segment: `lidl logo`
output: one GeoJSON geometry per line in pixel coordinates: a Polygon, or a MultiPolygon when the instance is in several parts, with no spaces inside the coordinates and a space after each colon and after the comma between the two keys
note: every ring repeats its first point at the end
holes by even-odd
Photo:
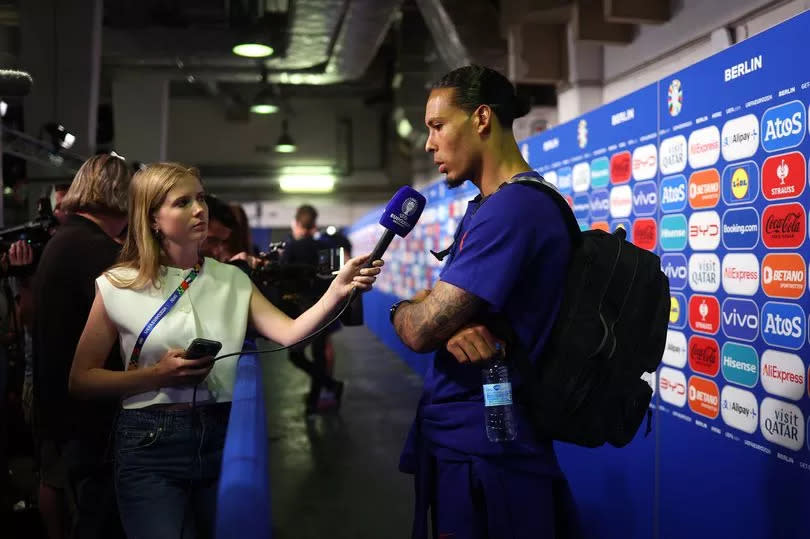
{"type": "Polygon", "coordinates": [[[754,387],[759,377],[759,363],[756,350],[750,346],[732,342],[726,342],[723,346],[721,355],[722,357],[722,373],[724,378],[730,382],[747,387],[754,387]]]}
{"type": "Polygon", "coordinates": [[[807,181],[806,162],[804,155],[798,151],[785,154],[771,156],[764,161],[762,167],[762,191],[766,199],[771,200],[788,199],[798,197],[804,192],[807,181]]]}
{"type": "Polygon", "coordinates": [[[762,286],[764,293],[770,297],[790,299],[798,299],[804,294],[806,287],[806,279],[805,262],[801,255],[793,253],[768,253],[762,261],[762,286]]]}
{"type": "Polygon", "coordinates": [[[693,295],[689,301],[689,326],[693,331],[715,335],[719,331],[720,323],[720,308],[718,300],[711,296],[693,295]]]}
{"type": "Polygon", "coordinates": [[[689,259],[689,286],[696,292],[714,293],[719,289],[721,282],[721,265],[718,256],[713,253],[695,253],[689,259]]]}
{"type": "Polygon", "coordinates": [[[802,398],[805,391],[806,379],[805,366],[802,360],[798,355],[786,352],[774,350],[767,350],[762,354],[761,365],[761,377],[763,388],[770,394],[793,400],[798,400],[802,398]]]}
{"type": "Polygon", "coordinates": [[[650,218],[639,218],[633,223],[632,234],[634,244],[641,248],[653,251],[657,243],[657,224],[655,220],[650,218]]]}
{"type": "Polygon", "coordinates": [[[660,192],[661,208],[664,213],[680,212],[686,207],[687,201],[687,183],[684,175],[678,175],[662,179],[660,192]]]}
{"type": "Polygon", "coordinates": [[[725,335],[730,338],[752,342],[755,341],[759,334],[759,310],[757,304],[752,300],[729,297],[723,302],[722,309],[722,328],[725,335]]]}
{"type": "Polygon", "coordinates": [[[805,422],[803,414],[800,408],[793,404],[784,402],[767,396],[761,403],[760,412],[760,428],[765,439],[794,451],[798,451],[804,446],[805,436],[805,422]]]}
{"type": "Polygon", "coordinates": [[[760,276],[760,271],[759,262],[756,256],[752,253],[732,253],[724,256],[722,264],[722,285],[725,292],[731,294],[750,296],[755,295],[759,288],[760,276]]]}
{"type": "Polygon", "coordinates": [[[557,186],[560,191],[564,193],[570,193],[572,189],[572,171],[571,167],[564,167],[557,170],[558,184],[557,186]]]}
{"type": "Polygon", "coordinates": [[[658,190],[654,181],[643,181],[634,185],[633,190],[633,207],[635,215],[640,216],[650,216],[656,214],[658,203],[658,190]]]}
{"type": "Polygon", "coordinates": [[[599,189],[591,192],[590,197],[590,213],[592,218],[596,220],[603,220],[608,218],[610,210],[609,192],[605,189],[599,189]]]}
{"type": "Polygon", "coordinates": [[[671,295],[671,301],[669,321],[670,328],[679,329],[683,329],[686,325],[687,314],[685,309],[687,304],[684,294],[672,292],[671,295]]]}
{"type": "Polygon", "coordinates": [[[690,376],[688,384],[688,398],[689,408],[695,413],[711,419],[718,417],[720,410],[720,394],[718,386],[715,382],[699,376],[690,376]]]}
{"type": "Polygon", "coordinates": [[[658,389],[662,400],[673,406],[681,407],[685,406],[687,398],[687,382],[683,372],[667,367],[662,367],[659,372],[658,381],[658,389]]]}
{"type": "Polygon", "coordinates": [[[578,220],[585,220],[589,218],[590,214],[590,199],[587,193],[583,194],[579,194],[574,196],[574,204],[573,209],[575,216],[578,220]]]}
{"type": "Polygon", "coordinates": [[[693,173],[690,177],[689,182],[689,204],[693,209],[710,208],[716,206],[720,198],[720,176],[716,169],[712,168],[693,173]]]}
{"type": "Polygon", "coordinates": [[[679,251],[685,249],[688,239],[686,216],[679,214],[676,215],[668,215],[661,218],[660,225],[660,242],[661,246],[664,251],[679,251]]]}
{"type": "Polygon", "coordinates": [[[762,214],[762,235],[763,243],[769,248],[773,249],[798,248],[804,243],[807,231],[806,214],[804,207],[799,203],[769,205],[762,214]]]}
{"type": "Polygon", "coordinates": [[[661,266],[662,270],[668,278],[671,290],[681,290],[685,288],[688,281],[688,273],[687,260],[684,254],[677,253],[664,253],[661,257],[661,266]]]}
{"type": "Polygon", "coordinates": [[[629,151],[625,151],[614,154],[610,159],[610,175],[611,183],[616,184],[620,184],[628,182],[630,179],[632,170],[631,163],[631,156],[629,151]]]}
{"type": "Polygon", "coordinates": [[[766,109],[761,118],[761,126],[762,146],[768,153],[797,146],[801,143],[804,138],[806,130],[806,111],[804,105],[797,100],[766,109]]]}
{"type": "Polygon", "coordinates": [[[721,135],[722,145],[722,153],[724,161],[734,161],[751,157],[755,154],[759,146],[759,123],[757,118],[753,113],[727,121],[723,126],[721,135]]]}
{"type": "Polygon", "coordinates": [[[749,204],[756,200],[760,189],[759,173],[759,169],[756,163],[752,161],[745,161],[743,162],[729,165],[724,168],[722,180],[722,196],[725,203],[730,205],[745,204],[749,204]]]}
{"type": "Polygon", "coordinates": [[[711,338],[697,335],[692,335],[689,340],[689,350],[688,359],[690,368],[695,372],[703,374],[712,377],[716,376],[719,371],[719,347],[717,341],[711,338]]]}
{"type": "Polygon", "coordinates": [[[749,250],[754,248],[758,244],[760,236],[759,227],[760,217],[756,209],[751,207],[728,209],[723,215],[722,222],[722,241],[725,248],[731,250],[749,250]]]}
{"type": "Polygon", "coordinates": [[[806,324],[807,320],[804,312],[800,305],[788,303],[768,301],[762,306],[760,317],[760,324],[763,340],[771,346],[794,350],[798,350],[804,345],[806,333],[806,324]]]}
{"type": "Polygon", "coordinates": [[[605,188],[608,184],[610,180],[610,163],[608,157],[601,157],[591,161],[591,188],[596,189],[605,188]]]}
{"type": "Polygon", "coordinates": [[[750,434],[755,432],[759,424],[758,417],[759,413],[757,400],[754,394],[750,392],[730,385],[725,385],[721,393],[721,415],[725,424],[731,427],[750,434]]]}

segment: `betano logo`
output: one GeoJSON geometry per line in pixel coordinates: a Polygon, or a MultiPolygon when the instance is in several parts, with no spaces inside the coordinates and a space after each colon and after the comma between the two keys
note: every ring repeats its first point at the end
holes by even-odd
{"type": "Polygon", "coordinates": [[[774,249],[799,248],[805,241],[807,229],[806,220],[806,213],[804,207],[798,203],[788,203],[768,206],[762,214],[762,235],[763,243],[768,247],[774,249]]]}
{"type": "Polygon", "coordinates": [[[759,229],[760,216],[756,209],[751,207],[728,209],[723,215],[722,222],[722,240],[724,247],[730,250],[749,250],[754,248],[758,244],[760,236],[759,229]]]}
{"type": "Polygon", "coordinates": [[[804,394],[806,381],[805,374],[805,366],[799,355],[769,349],[764,352],[761,359],[761,378],[763,387],[768,393],[795,401],[801,399],[804,394]]]}
{"type": "Polygon", "coordinates": [[[632,191],[629,185],[620,185],[610,190],[610,215],[614,218],[622,218],[630,216],[632,209],[632,191]]]}
{"type": "Polygon", "coordinates": [[[718,300],[711,296],[693,295],[689,301],[689,326],[694,331],[714,335],[719,331],[720,323],[720,308],[718,300]]]}
{"type": "Polygon", "coordinates": [[[667,335],[664,353],[661,360],[664,364],[679,368],[683,368],[686,364],[687,360],[687,343],[685,334],[678,331],[668,330],[667,335]]]}
{"type": "Polygon", "coordinates": [[[630,179],[632,170],[631,167],[631,156],[629,151],[624,151],[612,155],[610,159],[610,175],[611,183],[616,184],[620,184],[628,182],[630,179]]]}
{"type": "Polygon", "coordinates": [[[632,157],[632,174],[636,181],[652,179],[656,175],[658,166],[657,157],[657,148],[653,143],[636,148],[633,152],[632,157]]]}
{"type": "Polygon", "coordinates": [[[721,393],[721,415],[725,424],[738,430],[751,434],[756,431],[758,424],[758,403],[756,398],[753,393],[729,385],[725,385],[721,393]]]}
{"type": "Polygon", "coordinates": [[[679,135],[662,140],[660,147],[660,173],[666,175],[678,173],[685,169],[687,158],[687,143],[686,139],[683,135],[679,135]]]}
{"type": "Polygon", "coordinates": [[[794,451],[798,451],[803,447],[805,438],[805,424],[802,412],[798,406],[772,398],[767,397],[761,402],[760,413],[760,429],[765,439],[794,451]]]}
{"type": "Polygon", "coordinates": [[[747,387],[754,387],[759,377],[759,364],[756,350],[750,346],[732,342],[726,342],[723,346],[721,355],[722,369],[723,376],[727,381],[747,387]]]}
{"type": "Polygon", "coordinates": [[[695,253],[689,259],[689,286],[696,292],[714,293],[719,289],[721,282],[721,265],[718,256],[712,253],[695,253]]]}
{"type": "Polygon", "coordinates": [[[699,376],[690,376],[688,384],[688,397],[689,407],[693,412],[711,419],[717,418],[720,410],[720,396],[719,389],[716,383],[712,381],[699,376]]]}
{"type": "Polygon", "coordinates": [[[719,372],[719,347],[717,341],[711,338],[694,335],[689,338],[689,347],[688,360],[690,368],[695,372],[707,375],[714,378],[719,372]]]}
{"type": "Polygon", "coordinates": [[[661,185],[661,210],[665,213],[681,212],[686,207],[687,201],[687,183],[684,175],[678,175],[662,179],[661,185]]]}
{"type": "Polygon", "coordinates": [[[722,307],[722,328],[725,335],[730,338],[752,342],[755,341],[759,334],[759,310],[757,305],[753,300],[729,297],[724,300],[722,307]]]}
{"type": "Polygon", "coordinates": [[[771,200],[789,199],[799,197],[804,191],[807,180],[806,163],[804,155],[798,151],[769,157],[762,164],[762,191],[766,199],[771,200]]]}
{"type": "Polygon", "coordinates": [[[689,136],[688,143],[688,158],[689,166],[693,169],[698,169],[714,165],[718,161],[720,154],[720,133],[717,127],[712,125],[704,128],[693,131],[689,136]]]}
{"type": "Polygon", "coordinates": [[[687,225],[687,221],[685,216],[681,214],[675,215],[667,215],[663,217],[660,222],[660,242],[661,246],[664,251],[678,251],[682,250],[686,247],[688,238],[687,225]]]}
{"type": "Polygon", "coordinates": [[[694,250],[714,250],[719,246],[720,240],[720,218],[716,211],[705,211],[692,213],[689,218],[689,245],[694,250]]]}
{"type": "Polygon", "coordinates": [[[667,367],[662,367],[659,372],[658,381],[658,389],[662,400],[674,406],[681,407],[685,406],[687,398],[687,384],[685,376],[681,371],[667,367]]]}
{"type": "Polygon", "coordinates": [[[806,337],[806,326],[807,318],[801,306],[797,304],[769,301],[762,306],[760,317],[760,327],[763,340],[769,345],[792,350],[800,350],[804,344],[806,337]]]}
{"type": "Polygon", "coordinates": [[[805,262],[801,255],[793,253],[789,254],[771,253],[766,255],[762,262],[762,288],[767,296],[772,297],[790,299],[798,299],[804,294],[806,287],[806,269],[805,262]]]}
{"type": "Polygon", "coordinates": [[[723,171],[722,180],[722,197],[725,203],[731,205],[747,204],[753,202],[758,196],[760,187],[759,176],[759,169],[756,163],[752,161],[745,161],[735,164],[726,166],[723,171]]]}
{"type": "Polygon", "coordinates": [[[586,162],[581,162],[574,165],[572,172],[573,191],[577,193],[585,192],[590,188],[591,182],[591,172],[589,164],[586,162]]]}
{"type": "Polygon", "coordinates": [[[639,218],[633,223],[632,234],[634,244],[639,247],[650,251],[654,250],[657,243],[657,225],[655,220],[650,218],[639,218]]]}
{"type": "Polygon", "coordinates": [[[658,204],[658,189],[654,181],[643,181],[634,185],[633,190],[633,209],[636,216],[651,216],[656,213],[658,204]]]}
{"type": "Polygon", "coordinates": [[[689,204],[693,209],[710,208],[716,206],[720,198],[720,177],[717,169],[713,168],[695,172],[690,176],[689,183],[689,204]]]}
{"type": "Polygon", "coordinates": [[[722,153],[724,161],[733,161],[746,158],[751,157],[755,154],[759,146],[759,121],[753,113],[727,121],[723,126],[721,135],[722,145],[722,153]]]}
{"type": "Polygon", "coordinates": [[[661,267],[669,281],[670,289],[675,290],[680,290],[685,288],[688,281],[688,273],[687,260],[684,254],[677,253],[664,253],[661,257],[661,267]]]}
{"type": "Polygon", "coordinates": [[[759,262],[756,256],[751,253],[733,253],[724,256],[722,264],[722,285],[725,292],[729,294],[751,296],[755,295],[759,288],[760,274],[759,269],[759,262]]]}
{"type": "Polygon", "coordinates": [[[768,109],[762,114],[760,129],[762,137],[762,146],[768,153],[797,146],[801,143],[805,136],[806,124],[806,111],[803,103],[797,100],[778,105],[768,109]]]}

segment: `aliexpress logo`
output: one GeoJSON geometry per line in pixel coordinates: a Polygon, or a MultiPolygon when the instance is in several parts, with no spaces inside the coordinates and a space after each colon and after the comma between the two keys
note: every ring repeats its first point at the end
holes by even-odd
{"type": "Polygon", "coordinates": [[[715,335],[719,330],[720,326],[720,308],[718,300],[714,296],[692,295],[689,301],[689,325],[693,331],[715,335]]]}
{"type": "Polygon", "coordinates": [[[773,297],[791,299],[798,299],[803,295],[806,288],[806,279],[805,262],[800,254],[792,254],[772,253],[765,256],[762,263],[762,288],[766,295],[773,297]]]}
{"type": "Polygon", "coordinates": [[[762,215],[762,236],[763,242],[767,247],[779,249],[800,247],[805,241],[807,229],[806,220],[806,213],[804,207],[798,203],[789,203],[767,206],[762,215]]]}
{"type": "Polygon", "coordinates": [[[612,155],[610,161],[610,176],[612,184],[619,184],[628,182],[630,179],[632,170],[631,165],[631,155],[629,151],[625,151],[612,155]]]}
{"type": "Polygon", "coordinates": [[[690,206],[695,209],[706,208],[710,208],[716,206],[719,200],[721,192],[721,185],[719,173],[716,169],[713,168],[692,173],[690,177],[688,185],[689,199],[690,206]]]}
{"type": "Polygon", "coordinates": [[[693,412],[712,419],[718,417],[720,409],[720,395],[718,387],[713,381],[697,376],[693,376],[689,378],[688,387],[688,399],[689,407],[693,412]]]}
{"type": "Polygon", "coordinates": [[[770,157],[765,160],[762,166],[762,192],[766,199],[773,200],[794,198],[799,196],[803,193],[807,180],[806,163],[804,156],[798,151],[770,157]]]}
{"type": "Polygon", "coordinates": [[[688,349],[688,359],[690,368],[695,372],[707,375],[713,377],[718,374],[720,365],[719,360],[720,351],[717,341],[713,339],[696,335],[693,335],[689,340],[688,349]]]}

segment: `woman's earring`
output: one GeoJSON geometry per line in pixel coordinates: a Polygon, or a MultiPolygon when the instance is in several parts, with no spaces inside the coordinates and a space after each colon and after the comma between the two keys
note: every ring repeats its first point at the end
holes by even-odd
{"type": "Polygon", "coordinates": [[[159,228],[156,228],[152,230],[157,240],[161,240],[163,237],[163,235],[159,228]]]}

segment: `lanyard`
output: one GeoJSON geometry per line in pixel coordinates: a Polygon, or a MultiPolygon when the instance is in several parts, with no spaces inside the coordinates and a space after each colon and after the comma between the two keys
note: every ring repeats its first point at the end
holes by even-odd
{"type": "Polygon", "coordinates": [[[153,316],[151,318],[141,332],[136,342],[127,366],[127,370],[134,370],[138,368],[138,360],[142,350],[143,345],[146,339],[157,324],[174,306],[190,285],[198,275],[201,270],[202,264],[202,260],[192,268],[190,272],[153,316]]]}

